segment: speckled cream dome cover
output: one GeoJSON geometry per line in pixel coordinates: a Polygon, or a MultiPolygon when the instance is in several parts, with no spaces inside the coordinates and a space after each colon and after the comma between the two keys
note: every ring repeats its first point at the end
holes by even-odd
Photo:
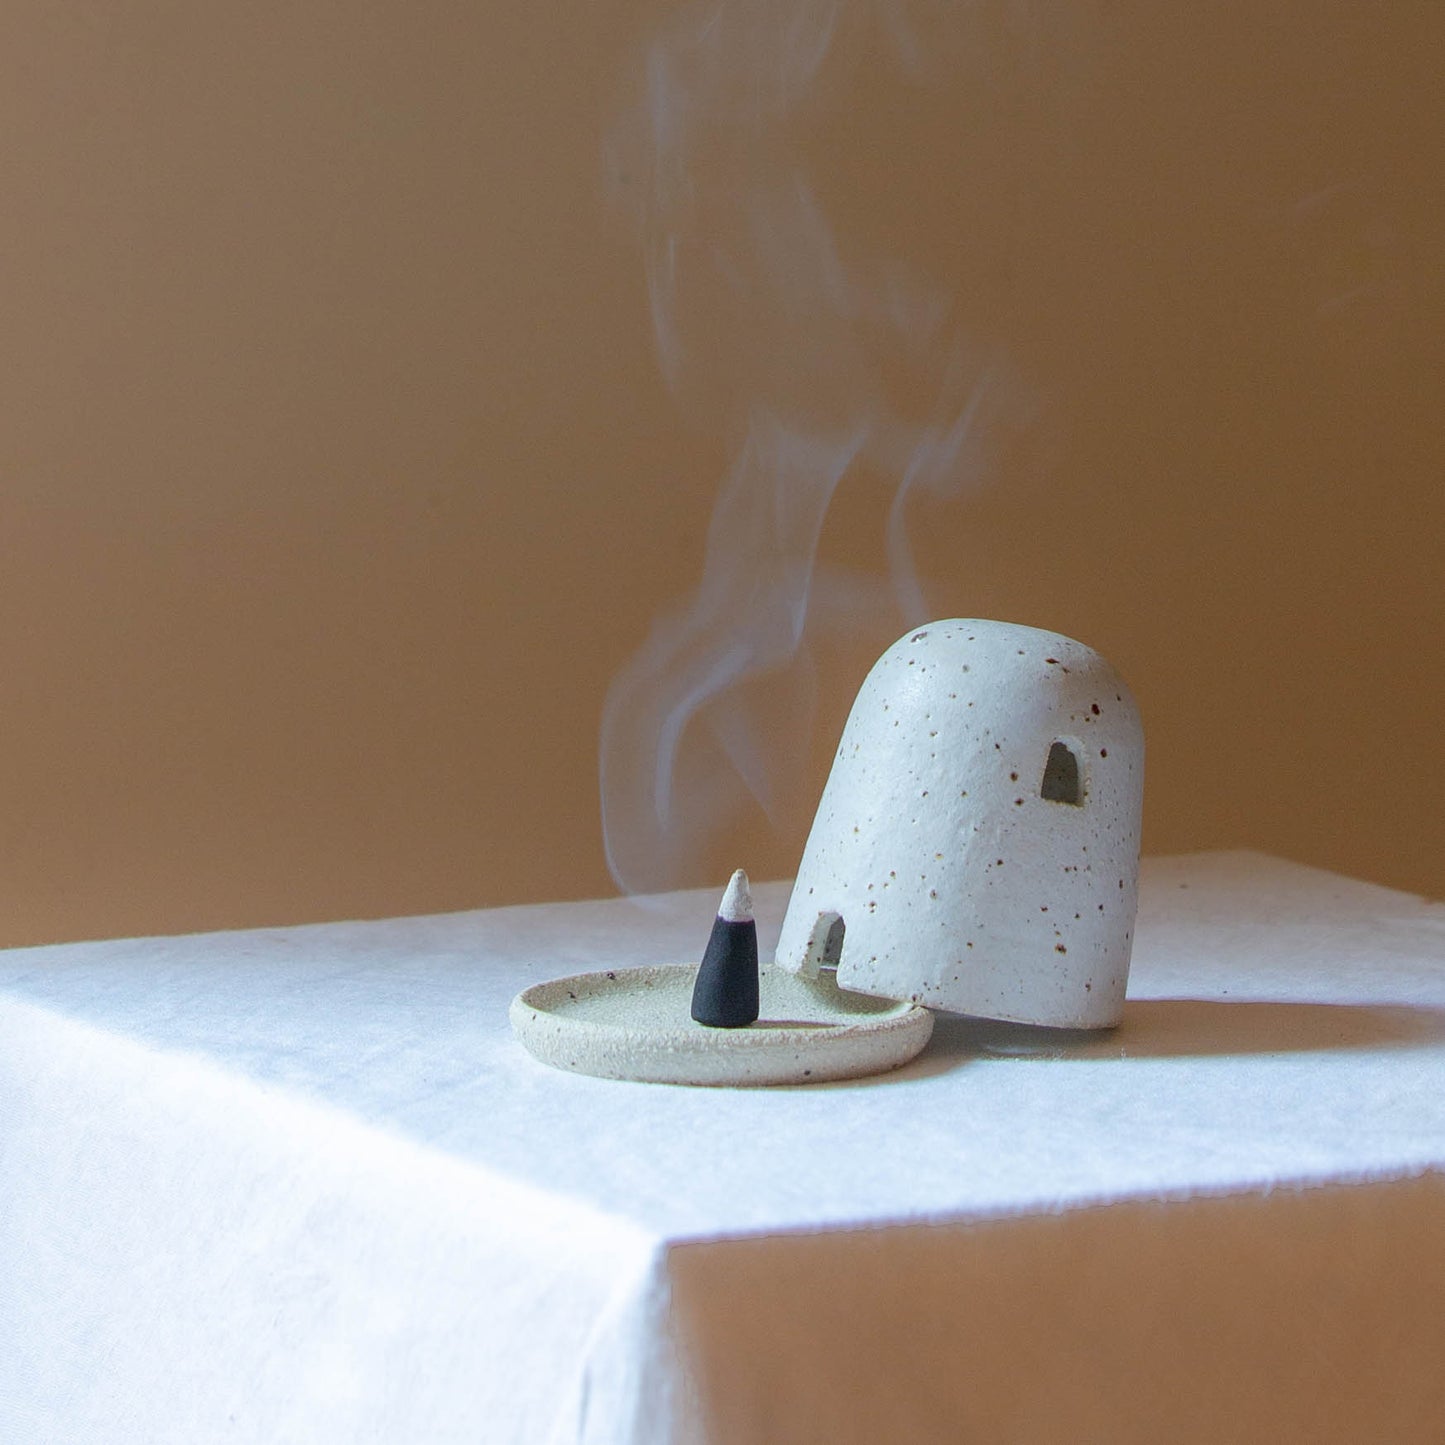
{"type": "Polygon", "coordinates": [[[805,976],[836,960],[838,984],[847,989],[985,1017],[1064,1027],[1103,1027],[1119,1022],[1125,993],[1136,909],[1144,750],[1137,709],[1122,679],[1098,653],[1061,635],[1008,623],[950,619],[915,629],[888,650],[869,673],[852,710],[807,843],[781,934],[777,963],[805,976]]]}

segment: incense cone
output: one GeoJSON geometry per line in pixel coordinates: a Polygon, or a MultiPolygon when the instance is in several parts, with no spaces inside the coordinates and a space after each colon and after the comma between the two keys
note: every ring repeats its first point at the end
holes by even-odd
{"type": "Polygon", "coordinates": [[[691,1006],[691,1018],[708,1027],[739,1028],[757,1021],[760,1007],[757,939],[748,880],[744,870],[737,870],[726,887],[696,979],[691,1006]]]}

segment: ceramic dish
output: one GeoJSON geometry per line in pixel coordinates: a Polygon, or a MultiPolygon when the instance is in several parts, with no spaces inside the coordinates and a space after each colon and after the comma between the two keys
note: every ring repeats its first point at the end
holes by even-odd
{"type": "Polygon", "coordinates": [[[692,1021],[689,1011],[696,968],[687,964],[595,972],[541,983],[519,993],[510,1007],[513,1032],[536,1058],[555,1067],[607,1078],[690,1085],[771,1085],[809,1083],[857,1077],[895,1069],[916,1056],[930,1038],[934,1017],[920,1006],[840,991],[828,970],[812,981],[766,967],[761,972],[761,1016],[755,1024],[735,1029],[708,1028],[692,1021]]]}

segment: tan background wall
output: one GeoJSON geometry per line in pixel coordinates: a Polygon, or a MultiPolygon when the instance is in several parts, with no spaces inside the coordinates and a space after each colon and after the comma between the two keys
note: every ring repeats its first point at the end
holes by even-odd
{"type": "MultiPolygon", "coordinates": [[[[602,153],[649,40],[674,12],[657,0],[584,4],[43,4],[14,0],[0,29],[0,943],[419,911],[610,891],[597,814],[596,734],[609,679],[699,577],[703,535],[730,444],[707,405],[677,408],[658,379],[636,238],[608,207],[602,153]]],[[[1432,4],[983,4],[935,82],[909,84],[879,37],[848,40],[862,59],[809,131],[807,165],[846,245],[905,259],[948,290],[960,326],[1008,360],[1015,398],[975,494],[913,510],[931,611],[1051,625],[1099,646],[1132,680],[1150,731],[1149,850],[1249,844],[1418,891],[1445,893],[1440,736],[1445,345],[1445,95],[1441,27],[1432,4]]],[[[813,734],[777,740],[797,780],[774,830],[746,813],[690,881],[788,872],[852,689],[903,620],[870,601],[845,632],[810,640],[820,695],[813,734]]],[[[877,477],[844,482],[822,540],[829,561],[881,576],[887,486],[877,477]]],[[[936,41],[954,11],[924,7],[936,41]]]]}

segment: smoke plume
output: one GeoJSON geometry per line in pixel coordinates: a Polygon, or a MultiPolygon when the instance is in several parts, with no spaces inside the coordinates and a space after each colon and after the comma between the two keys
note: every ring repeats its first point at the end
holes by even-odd
{"type": "Polygon", "coordinates": [[[866,622],[886,635],[926,619],[931,611],[909,540],[909,510],[920,499],[954,497],[985,474],[985,440],[1003,395],[1000,362],[968,341],[946,289],[911,270],[904,258],[870,256],[833,222],[812,175],[811,149],[845,107],[861,64],[889,64],[914,87],[942,84],[946,75],[929,40],[936,9],[838,0],[719,0],[682,9],[646,49],[626,112],[607,146],[606,166],[614,203],[631,225],[643,259],[658,365],[682,416],[729,439],[735,458],[716,496],[696,592],[660,619],[608,690],[600,737],[601,807],[609,868],[624,891],[649,892],[693,882],[711,840],[750,799],[780,826],[787,822],[787,781],[798,776],[809,747],[815,684],[810,640],[827,628],[866,622]],[[886,578],[851,578],[819,562],[824,522],[841,486],[887,486],[886,578]]]}

